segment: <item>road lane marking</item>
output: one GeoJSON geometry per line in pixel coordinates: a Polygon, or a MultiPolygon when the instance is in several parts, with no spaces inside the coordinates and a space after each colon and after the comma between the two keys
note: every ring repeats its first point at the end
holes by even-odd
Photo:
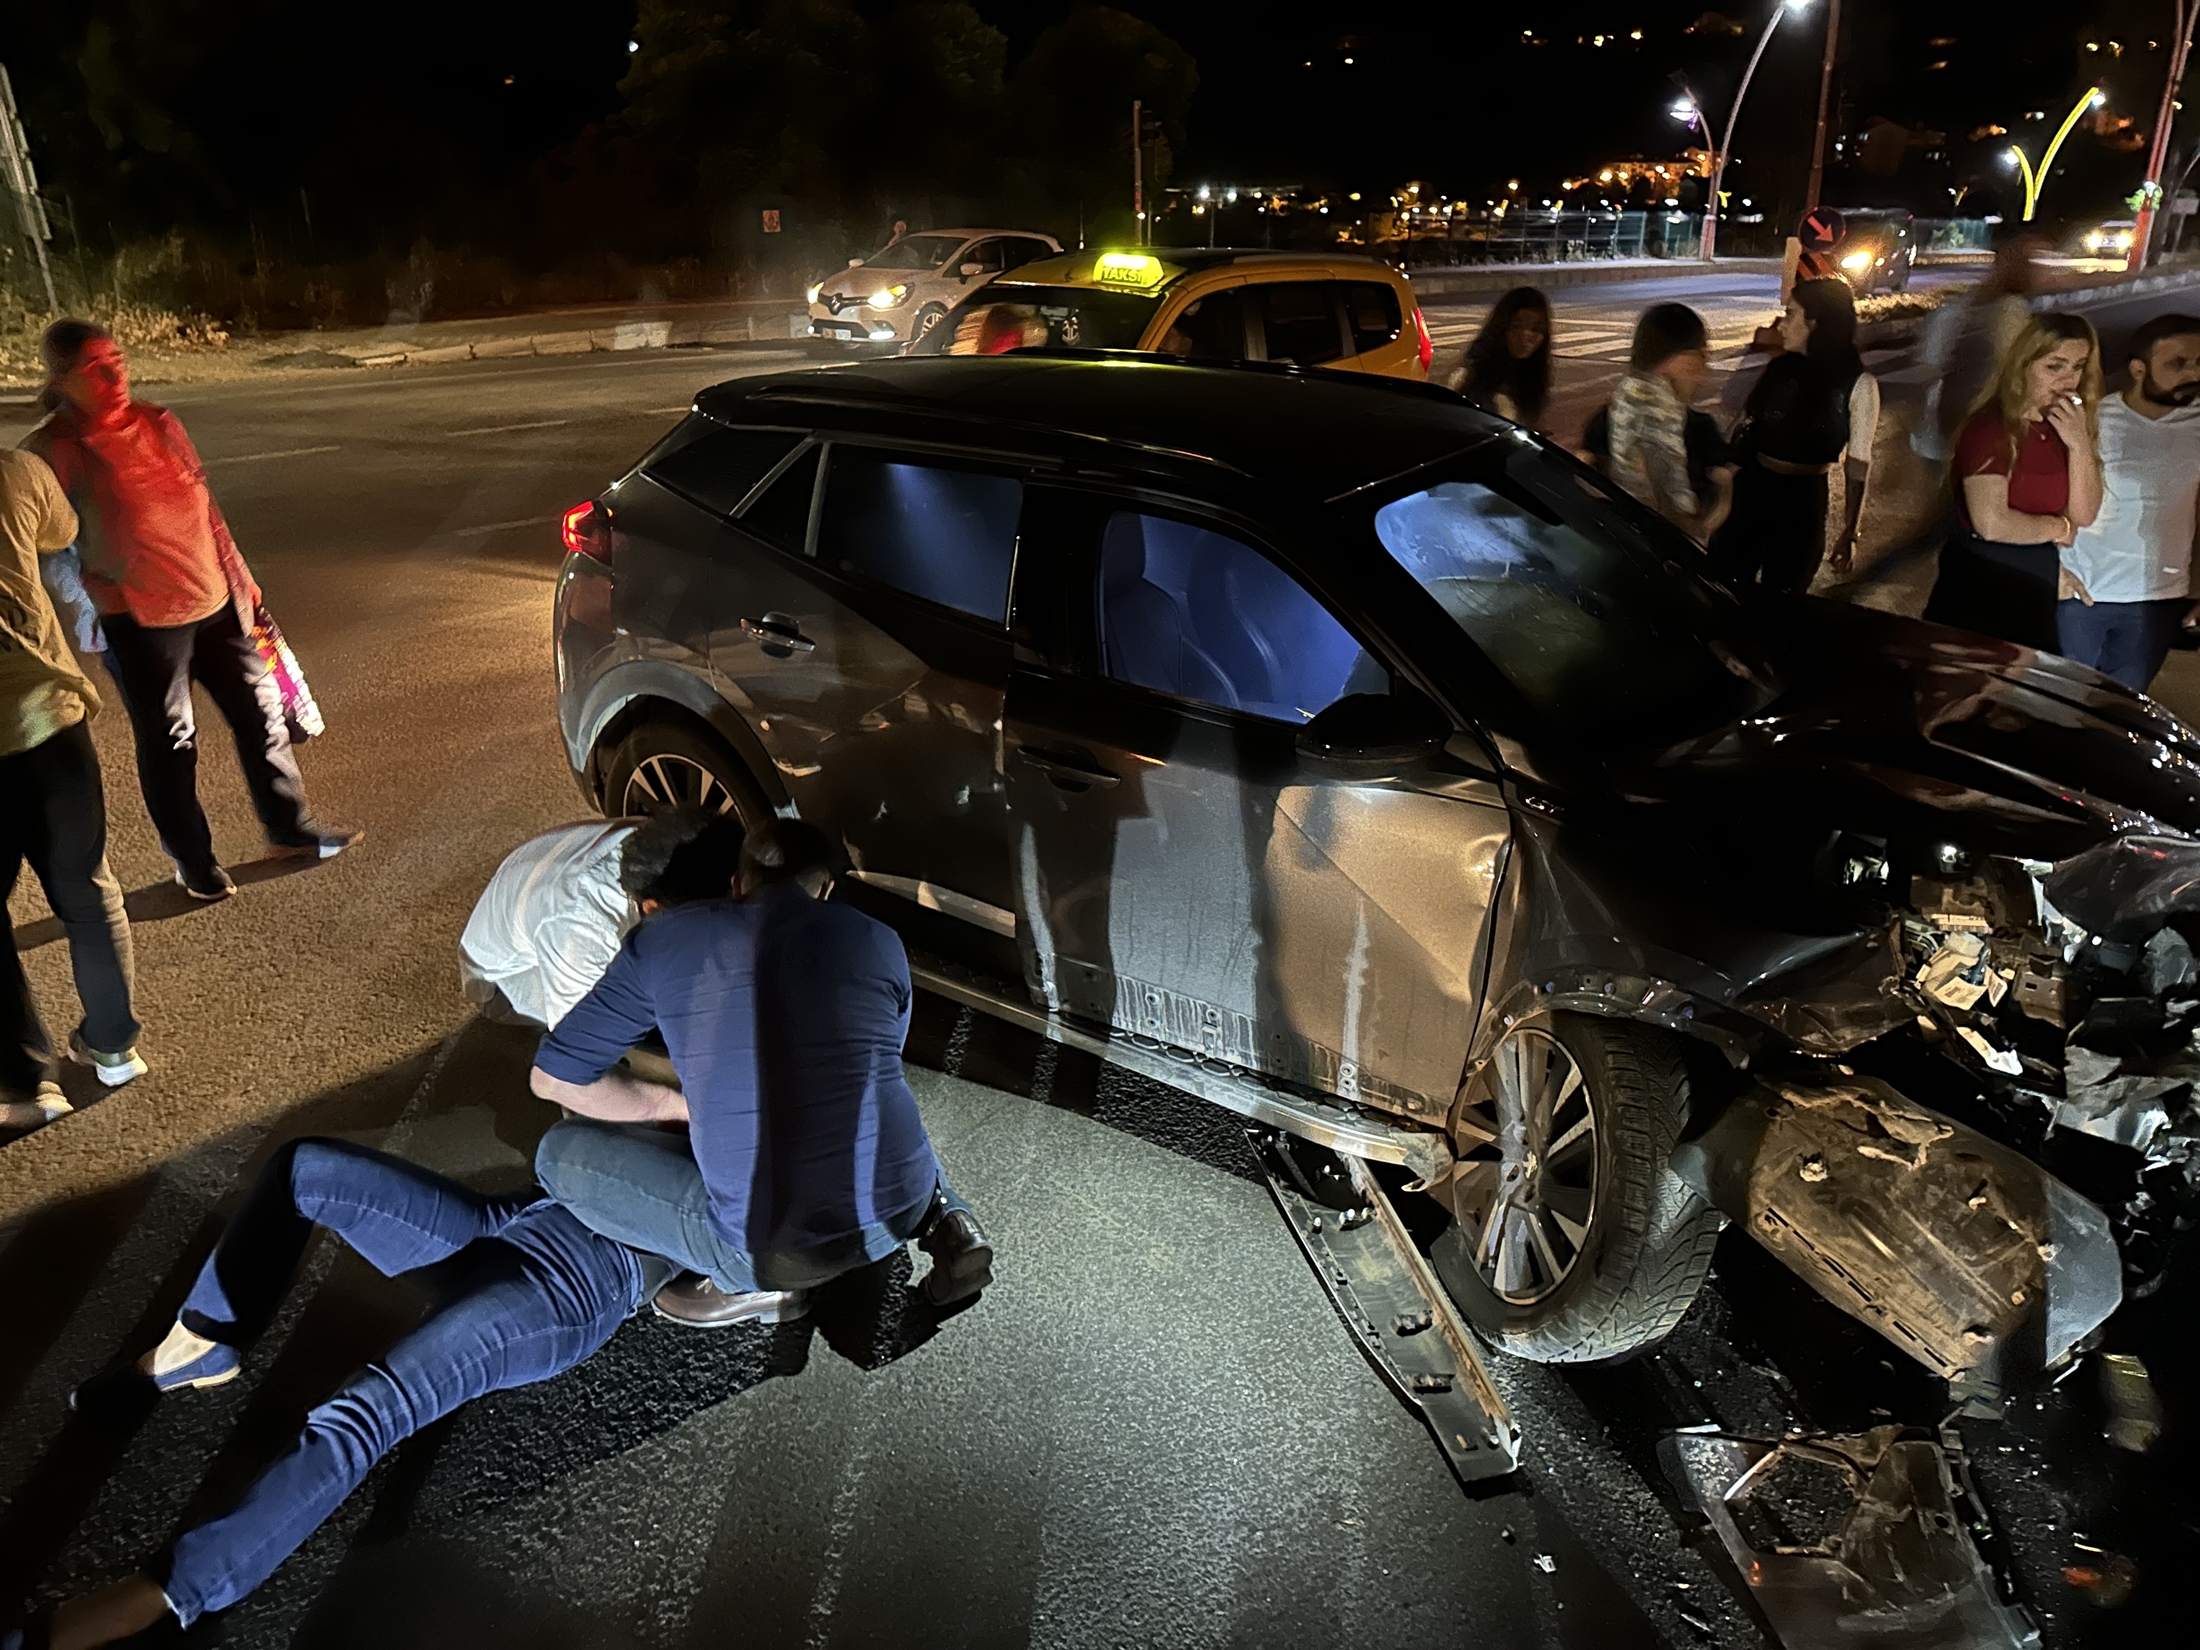
{"type": "Polygon", "coordinates": [[[455,430],[446,433],[453,438],[536,430],[564,426],[572,421],[567,419],[544,420],[455,430]]]}
{"type": "Polygon", "coordinates": [[[206,459],[202,462],[209,466],[218,464],[254,462],[336,452],[341,450],[340,445],[331,444],[240,455],[228,455],[206,459]]]}
{"type": "Polygon", "coordinates": [[[538,516],[453,529],[450,536],[459,538],[484,536],[498,532],[536,526],[548,525],[557,520],[555,516],[538,516]]]}

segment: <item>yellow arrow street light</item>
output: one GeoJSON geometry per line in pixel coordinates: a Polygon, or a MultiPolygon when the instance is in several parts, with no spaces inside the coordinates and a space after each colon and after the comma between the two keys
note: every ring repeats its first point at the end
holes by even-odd
{"type": "Polygon", "coordinates": [[[2022,221],[2029,222],[2034,218],[2038,200],[2050,172],[2055,156],[2077,122],[2087,110],[2101,106],[2106,100],[2100,88],[2096,86],[2088,90],[2066,116],[2047,148],[2036,169],[2020,147],[2013,145],[2008,149],[2008,156],[2020,170],[2025,197],[2022,221]]]}

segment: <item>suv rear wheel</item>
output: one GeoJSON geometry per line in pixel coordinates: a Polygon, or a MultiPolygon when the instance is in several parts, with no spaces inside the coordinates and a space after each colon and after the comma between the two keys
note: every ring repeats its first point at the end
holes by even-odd
{"type": "Polygon", "coordinates": [[[1431,1253],[1438,1274],[1476,1329],[1509,1352],[1541,1362],[1585,1362],[1611,1358],[1656,1343],[1675,1327],[1701,1287],[1722,1220],[1672,1174],[1666,1164],[1688,1110],[1688,1077],[1678,1040],[1649,1028],[1583,1016],[1553,1015],[1548,1022],[1516,1025],[1462,1094],[1452,1133],[1459,1167],[1437,1191],[1455,1217],[1431,1253]]]}
{"type": "Polygon", "coordinates": [[[730,813],[752,826],[770,812],[742,764],[721,743],[676,722],[648,721],[635,728],[618,747],[606,766],[603,807],[608,817],[629,817],[658,813],[680,806],[699,806],[716,813],[730,813]]]}

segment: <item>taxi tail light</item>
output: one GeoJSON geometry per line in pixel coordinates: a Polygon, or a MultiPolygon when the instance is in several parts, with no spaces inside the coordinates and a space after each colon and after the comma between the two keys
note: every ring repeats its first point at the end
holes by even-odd
{"type": "Polygon", "coordinates": [[[1418,360],[1424,375],[1429,370],[1433,359],[1434,349],[1433,341],[1420,308],[1417,304],[1413,311],[1413,321],[1418,343],[1418,360]]]}
{"type": "Polygon", "coordinates": [[[561,517],[561,536],[567,552],[584,556],[608,566],[612,559],[612,533],[609,512],[592,499],[570,507],[561,517]]]}

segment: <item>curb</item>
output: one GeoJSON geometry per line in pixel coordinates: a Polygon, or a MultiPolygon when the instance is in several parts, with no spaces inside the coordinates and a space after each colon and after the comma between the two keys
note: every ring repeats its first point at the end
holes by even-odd
{"type": "Polygon", "coordinates": [[[617,323],[610,328],[496,336],[465,343],[417,347],[400,343],[378,344],[353,351],[335,351],[354,366],[374,368],[440,364],[450,362],[580,354],[750,342],[793,341],[809,338],[809,315],[805,312],[761,316],[751,314],[704,322],[641,320],[617,323]]]}

